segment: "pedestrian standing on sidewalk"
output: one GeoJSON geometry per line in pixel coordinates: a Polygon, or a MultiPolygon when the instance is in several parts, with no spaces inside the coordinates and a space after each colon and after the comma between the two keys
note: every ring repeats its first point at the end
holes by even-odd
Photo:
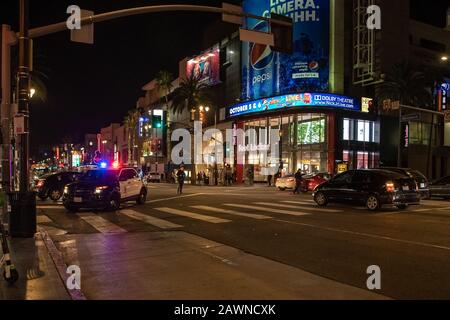
{"type": "Polygon", "coordinates": [[[302,173],[300,169],[296,172],[295,177],[295,188],[293,194],[300,194],[302,182],[302,173]]]}
{"type": "Polygon", "coordinates": [[[177,194],[181,195],[183,191],[184,181],[185,183],[186,173],[184,172],[184,168],[185,167],[181,166],[176,175],[178,180],[178,185],[177,194]]]}

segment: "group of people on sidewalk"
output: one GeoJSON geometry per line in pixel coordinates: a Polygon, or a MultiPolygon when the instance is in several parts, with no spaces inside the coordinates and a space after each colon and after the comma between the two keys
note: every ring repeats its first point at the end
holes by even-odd
{"type": "MultiPolygon", "coordinates": [[[[183,194],[183,188],[186,178],[186,174],[184,170],[184,166],[181,166],[178,170],[176,174],[177,181],[178,183],[177,194],[183,194]]],[[[295,186],[293,194],[301,194],[302,180],[303,174],[300,169],[294,174],[295,182],[295,186]]],[[[209,185],[209,177],[203,172],[199,172],[197,176],[197,181],[204,181],[204,185],[209,185]]],[[[226,177],[224,186],[232,185],[233,180],[232,176],[225,175],[226,177]]],[[[270,188],[272,186],[272,182],[273,176],[269,174],[268,179],[268,184],[270,188]]],[[[277,173],[276,178],[279,177],[277,173]]]]}

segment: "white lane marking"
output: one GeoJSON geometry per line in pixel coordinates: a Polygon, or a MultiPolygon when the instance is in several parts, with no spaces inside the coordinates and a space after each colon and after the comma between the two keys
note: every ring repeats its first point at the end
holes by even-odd
{"type": "Polygon", "coordinates": [[[422,200],[421,203],[422,205],[435,206],[440,206],[448,204],[450,202],[443,200],[442,201],[436,200],[422,200]]]}
{"type": "MultiPolygon", "coordinates": [[[[320,212],[339,213],[343,212],[343,210],[331,209],[322,208],[316,207],[307,207],[288,205],[272,203],[258,202],[254,204],[262,205],[273,206],[282,208],[286,208],[303,210],[307,210],[320,212]]],[[[284,203],[290,203],[292,202],[284,201],[284,203]]]]}
{"type": "Polygon", "coordinates": [[[161,202],[178,199],[192,197],[201,196],[199,195],[204,195],[204,193],[198,193],[194,194],[184,195],[167,198],[151,200],[150,200],[145,203],[154,203],[161,202]]]}
{"type": "Polygon", "coordinates": [[[450,210],[450,207],[446,207],[442,208],[438,208],[439,211],[445,211],[450,210]]]}
{"type": "Polygon", "coordinates": [[[424,212],[431,211],[434,209],[416,209],[414,210],[409,211],[411,212],[424,212]]]}
{"type": "Polygon", "coordinates": [[[261,220],[273,219],[273,217],[267,216],[266,215],[252,214],[241,213],[233,210],[230,210],[218,208],[207,206],[197,205],[199,206],[192,206],[192,208],[196,208],[196,209],[208,211],[218,213],[227,214],[236,216],[240,216],[254,219],[261,220]]]}
{"type": "Polygon", "coordinates": [[[264,208],[257,206],[246,205],[234,204],[223,204],[226,206],[238,208],[254,210],[259,211],[276,213],[281,214],[283,214],[295,216],[302,216],[311,215],[308,213],[301,213],[296,211],[292,211],[276,209],[268,208],[264,208]]]}
{"type": "Polygon", "coordinates": [[[421,246],[426,247],[430,247],[436,249],[449,250],[450,252],[450,247],[430,244],[414,241],[412,241],[384,236],[372,234],[357,232],[346,230],[334,228],[324,227],[316,225],[309,224],[291,221],[288,221],[276,219],[272,221],[274,221],[302,226],[317,229],[334,232],[347,234],[366,237],[391,241],[413,245],[421,246]]]}
{"type": "Polygon", "coordinates": [[[163,229],[167,229],[182,228],[182,226],[177,224],[175,224],[169,221],[150,216],[141,213],[133,210],[125,209],[120,211],[121,214],[123,214],[128,217],[157,227],[163,229]]]}
{"type": "Polygon", "coordinates": [[[186,217],[211,223],[216,223],[214,224],[223,223],[227,223],[232,221],[228,220],[200,214],[195,213],[187,211],[170,208],[164,207],[162,208],[155,208],[155,211],[156,210],[167,213],[186,217]]]}
{"type": "Polygon", "coordinates": [[[48,216],[44,215],[38,215],[36,219],[37,223],[49,223],[53,222],[48,216]]]}
{"type": "Polygon", "coordinates": [[[107,220],[97,215],[93,214],[77,214],[81,219],[90,225],[98,231],[104,234],[108,234],[127,233],[127,230],[126,230],[107,220]]]}

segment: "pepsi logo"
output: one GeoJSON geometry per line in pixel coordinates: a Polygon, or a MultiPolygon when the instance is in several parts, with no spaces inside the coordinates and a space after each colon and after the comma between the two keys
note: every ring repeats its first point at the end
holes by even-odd
{"type": "MultiPolygon", "coordinates": [[[[253,43],[250,46],[250,61],[253,69],[258,70],[262,70],[266,68],[272,64],[274,58],[274,54],[270,47],[271,46],[253,43]]],[[[254,26],[253,30],[260,31],[267,31],[267,22],[261,22],[254,26]]]]}
{"type": "Polygon", "coordinates": [[[258,44],[252,44],[251,49],[250,55],[251,63],[252,67],[257,70],[261,70],[266,68],[271,65],[274,57],[274,54],[270,47],[270,46],[258,44]]]}
{"type": "Polygon", "coordinates": [[[311,61],[309,64],[309,68],[311,71],[315,71],[319,70],[319,63],[316,61],[311,61]]]}

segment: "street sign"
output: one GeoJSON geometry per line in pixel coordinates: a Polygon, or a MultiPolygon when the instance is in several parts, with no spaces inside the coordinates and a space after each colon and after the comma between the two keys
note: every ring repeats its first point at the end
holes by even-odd
{"type": "MultiPolygon", "coordinates": [[[[72,42],[76,42],[88,44],[93,44],[94,42],[94,27],[93,23],[92,23],[85,25],[81,26],[81,29],[75,29],[71,30],[71,40],[72,42]]],[[[95,15],[93,11],[85,10],[81,9],[81,18],[91,17],[95,15]]]]}
{"type": "Polygon", "coordinates": [[[404,115],[402,117],[402,122],[419,121],[421,120],[421,115],[417,113],[412,114],[404,115]]]}
{"type": "Polygon", "coordinates": [[[15,135],[18,135],[25,134],[25,120],[24,115],[20,114],[19,114],[15,116],[14,117],[14,129],[15,135]]]}
{"type": "Polygon", "coordinates": [[[444,113],[445,124],[446,123],[450,123],[450,110],[446,110],[444,113]]]}
{"type": "Polygon", "coordinates": [[[240,30],[240,40],[244,42],[244,41],[254,43],[271,46],[274,46],[275,42],[274,41],[274,35],[269,33],[251,30],[241,29],[240,30]]]}
{"type": "MultiPolygon", "coordinates": [[[[241,25],[243,24],[243,17],[238,15],[234,15],[223,13],[222,18],[223,21],[226,22],[241,25]]],[[[234,5],[227,3],[222,3],[222,7],[224,11],[231,12],[235,12],[239,14],[243,14],[243,8],[240,6],[234,5]]]]}

